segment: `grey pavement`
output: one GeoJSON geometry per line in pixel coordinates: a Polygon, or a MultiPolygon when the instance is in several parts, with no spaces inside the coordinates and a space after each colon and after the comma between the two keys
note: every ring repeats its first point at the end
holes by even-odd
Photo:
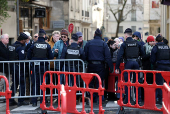
{"type": "MultiPolygon", "coordinates": [[[[18,106],[10,106],[10,108],[11,114],[41,114],[41,109],[39,107],[40,103],[38,101],[37,107],[32,107],[31,103],[30,105],[17,107],[18,106]]],[[[118,106],[116,101],[105,101],[104,103],[103,101],[103,105],[102,103],[104,110],[105,108],[105,114],[116,114],[118,111],[119,106],[118,106]]],[[[132,108],[125,107],[125,113],[128,114],[162,114],[162,112],[155,111],[149,110],[140,109],[132,108]]],[[[0,114],[5,114],[6,107],[6,103],[0,103],[0,114]]],[[[94,110],[93,110],[95,114],[98,114],[98,108],[99,108],[97,104],[95,102],[94,105],[94,110]]],[[[80,107],[82,107],[81,102],[79,106],[78,104],[76,107],[79,112],[81,112],[82,108],[80,107]]],[[[85,109],[87,113],[89,113],[91,108],[89,106],[85,105],[85,109]]],[[[59,112],[49,111],[48,110],[48,114],[60,114],[59,112]]],[[[54,107],[57,107],[57,104],[54,104],[54,107]]]]}

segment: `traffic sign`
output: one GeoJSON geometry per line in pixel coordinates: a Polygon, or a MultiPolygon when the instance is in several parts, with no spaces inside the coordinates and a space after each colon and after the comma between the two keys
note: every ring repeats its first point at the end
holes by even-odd
{"type": "Polygon", "coordinates": [[[70,25],[69,23],[68,30],[71,34],[74,28],[74,25],[71,23],[70,25]]]}

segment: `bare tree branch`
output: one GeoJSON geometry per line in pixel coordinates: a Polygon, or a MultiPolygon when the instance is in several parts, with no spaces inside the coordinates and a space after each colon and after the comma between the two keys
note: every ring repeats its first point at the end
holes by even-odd
{"type": "Polygon", "coordinates": [[[120,15],[118,21],[121,22],[123,21],[123,13],[125,6],[127,2],[127,0],[124,0],[123,6],[121,10],[120,11],[120,15]]]}
{"type": "Polygon", "coordinates": [[[123,0],[123,1],[121,4],[120,2],[116,10],[114,10],[110,7],[112,6],[110,5],[108,0],[106,0],[107,2],[107,6],[108,4],[109,9],[115,18],[115,19],[117,23],[116,36],[115,34],[116,38],[118,35],[119,27],[120,23],[127,19],[127,15],[131,12],[137,10],[137,9],[142,10],[143,10],[143,7],[141,7],[141,3],[143,3],[139,1],[139,3],[133,2],[132,1],[131,5],[126,5],[127,1],[128,0],[123,0]],[[125,9],[126,12],[127,13],[123,14],[125,9]],[[116,17],[116,15],[118,12],[118,17],[116,17]]]}
{"type": "Polygon", "coordinates": [[[109,0],[107,0],[107,4],[109,7],[109,9],[114,16],[117,22],[118,22],[118,20],[116,16],[117,11],[115,14],[113,11],[108,1],[109,0]]]}

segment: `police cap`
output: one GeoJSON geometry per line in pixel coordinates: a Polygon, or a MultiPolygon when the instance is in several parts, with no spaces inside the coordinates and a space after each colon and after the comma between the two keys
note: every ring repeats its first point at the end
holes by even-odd
{"type": "Polygon", "coordinates": [[[73,40],[78,41],[78,37],[77,34],[72,34],[72,38],[73,40]]]}
{"type": "Polygon", "coordinates": [[[18,41],[24,40],[28,39],[28,36],[24,33],[21,32],[19,38],[18,36],[18,41]]]}
{"type": "Polygon", "coordinates": [[[44,33],[46,36],[46,31],[45,33],[44,29],[40,29],[39,32],[40,33],[44,33]]]}
{"type": "Polygon", "coordinates": [[[124,33],[124,34],[127,33],[132,33],[132,29],[128,28],[127,28],[124,33]]]}

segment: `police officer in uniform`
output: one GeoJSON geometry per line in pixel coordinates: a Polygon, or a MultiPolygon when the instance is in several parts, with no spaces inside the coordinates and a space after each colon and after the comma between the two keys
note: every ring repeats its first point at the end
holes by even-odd
{"type": "MultiPolygon", "coordinates": [[[[144,55],[144,51],[143,47],[140,42],[137,41],[132,39],[132,30],[129,28],[127,28],[124,33],[126,41],[122,43],[122,44],[119,51],[116,64],[116,71],[114,72],[119,73],[119,68],[121,60],[124,58],[125,62],[125,69],[135,69],[135,70],[139,69],[139,62],[138,60],[139,56],[143,56],[144,55]]],[[[125,89],[125,93],[126,95],[124,100],[124,104],[126,104],[128,101],[128,88],[126,85],[125,89]]],[[[140,106],[141,104],[141,88],[139,88],[138,95],[139,93],[138,97],[139,95],[138,100],[140,106]]],[[[128,80],[128,73],[126,73],[128,72],[124,73],[124,79],[126,83],[128,80]]],[[[137,74],[133,73],[134,79],[136,82],[136,75],[137,74]]],[[[130,78],[132,75],[131,73],[131,75],[130,78]]]]}
{"type": "MultiPolygon", "coordinates": [[[[155,65],[156,70],[163,71],[170,71],[170,51],[169,46],[163,43],[163,39],[161,35],[159,35],[156,37],[156,41],[157,43],[153,48],[151,52],[151,59],[150,57],[151,64],[155,65]]],[[[156,84],[159,85],[163,85],[164,80],[162,76],[160,75],[162,74],[156,74],[156,84]]],[[[158,100],[157,102],[158,104],[162,104],[162,92],[159,88],[157,91],[157,96],[158,100]]]]}
{"type": "MultiPolygon", "coordinates": [[[[110,69],[110,72],[113,72],[113,65],[111,61],[112,61],[111,59],[111,55],[109,51],[108,45],[102,40],[101,35],[101,31],[98,29],[96,29],[94,37],[94,39],[88,42],[85,47],[84,49],[86,58],[86,60],[88,63],[88,73],[97,73],[100,77],[102,81],[102,84],[103,86],[103,82],[105,78],[105,62],[107,63],[110,69]]],[[[95,86],[97,89],[99,86],[98,80],[96,80],[96,82],[94,77],[89,86],[91,88],[93,88],[95,86]],[[93,84],[96,83],[96,85],[93,84]]],[[[97,102],[98,95],[94,95],[96,96],[96,100],[94,97],[94,102],[97,102]]]]}
{"type": "MultiPolygon", "coordinates": [[[[44,60],[53,59],[54,57],[52,53],[51,48],[49,44],[45,42],[45,38],[46,32],[42,29],[40,29],[39,34],[38,40],[32,44],[27,53],[27,58],[30,60],[44,60]]],[[[42,84],[43,80],[43,76],[48,67],[48,63],[45,62],[45,65],[44,62],[39,62],[41,63],[37,63],[32,64],[32,77],[31,75],[32,83],[32,95],[35,95],[35,91],[37,96],[38,94],[39,96],[40,86],[42,84]],[[34,64],[35,64],[35,68],[34,69],[34,64]]],[[[33,107],[37,106],[37,98],[35,97],[33,98],[32,99],[32,105],[33,107]]],[[[42,98],[40,98],[40,102],[42,102],[42,98]]],[[[47,77],[46,79],[48,80],[47,77]]],[[[42,90],[41,93],[42,95],[42,90]]]]}
{"type": "MultiPolygon", "coordinates": [[[[77,44],[78,42],[78,37],[75,33],[74,35],[73,33],[72,38],[70,42],[71,42],[71,45],[67,47],[64,47],[62,51],[61,58],[62,59],[80,59],[85,60],[85,55],[83,49],[77,44]]],[[[73,65],[73,62],[66,62],[65,67],[66,65],[65,69],[66,68],[65,70],[71,72],[78,72],[78,67],[80,67],[76,65],[78,65],[78,61],[75,61],[73,65]]],[[[73,86],[74,84],[74,78],[75,77],[71,76],[71,82],[73,86]]],[[[64,65],[62,61],[61,66],[62,67],[64,65]]],[[[76,83],[78,84],[78,78],[76,80],[77,82],[76,83]]]]}
{"type": "MultiPolygon", "coordinates": [[[[25,96],[25,82],[26,84],[24,77],[24,65],[23,63],[17,64],[18,63],[14,64],[11,64],[16,66],[11,69],[16,71],[12,73],[12,83],[13,81],[11,89],[12,91],[12,96],[15,96],[15,94],[17,91],[18,85],[19,87],[19,95],[21,96],[25,96]]],[[[24,33],[20,33],[20,36],[18,37],[18,41],[16,41],[13,45],[14,49],[9,51],[11,51],[10,53],[11,57],[10,55],[10,60],[25,60],[26,57],[25,52],[25,45],[26,41],[28,38],[28,36],[24,33]]],[[[19,98],[18,101],[18,106],[25,105],[29,105],[29,103],[24,101],[24,98],[19,98]]],[[[12,106],[17,104],[15,100],[14,99],[10,99],[10,101],[9,105],[12,106]]]]}

